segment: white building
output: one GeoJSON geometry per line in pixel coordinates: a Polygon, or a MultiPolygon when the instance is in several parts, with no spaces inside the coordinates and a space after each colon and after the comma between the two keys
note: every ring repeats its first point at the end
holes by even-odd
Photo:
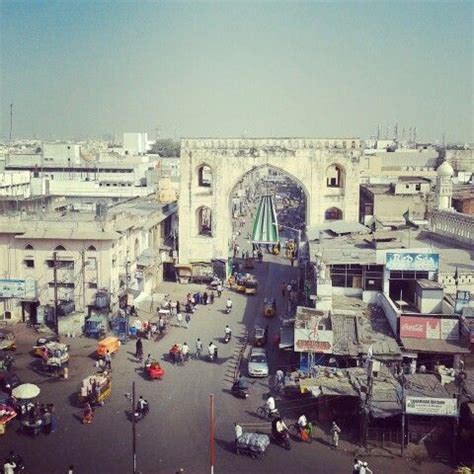
{"type": "Polygon", "coordinates": [[[141,132],[128,132],[123,134],[123,147],[125,155],[142,155],[146,153],[149,149],[148,138],[147,133],[141,132]]]}

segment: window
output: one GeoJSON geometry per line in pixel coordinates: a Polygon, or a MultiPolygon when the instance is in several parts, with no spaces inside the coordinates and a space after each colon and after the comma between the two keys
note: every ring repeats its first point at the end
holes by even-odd
{"type": "Polygon", "coordinates": [[[349,288],[359,288],[361,282],[362,268],[360,265],[350,264],[345,265],[341,264],[339,265],[330,265],[330,273],[333,286],[349,288]]]}
{"type": "Polygon", "coordinates": [[[34,262],[34,260],[32,259],[25,259],[24,262],[25,267],[28,268],[33,268],[35,267],[34,262]]]}
{"type": "MultiPolygon", "coordinates": [[[[58,288],[74,288],[74,283],[66,282],[57,282],[57,284],[56,284],[58,288]]],[[[54,281],[52,281],[48,283],[49,288],[54,288],[54,281]]]]}
{"type": "Polygon", "coordinates": [[[334,207],[327,209],[325,212],[325,220],[327,221],[340,220],[343,218],[342,215],[342,211],[335,207],[334,207]]]}
{"type": "Polygon", "coordinates": [[[211,187],[212,183],[212,172],[210,167],[206,165],[201,165],[198,169],[198,185],[202,187],[211,187]]]}
{"type": "Polygon", "coordinates": [[[97,259],[94,257],[88,257],[87,260],[86,264],[88,269],[91,270],[96,270],[97,264],[97,259]]]}
{"type": "Polygon", "coordinates": [[[336,164],[332,164],[327,168],[326,173],[327,187],[334,187],[339,188],[343,187],[344,183],[344,172],[342,167],[336,164]]]}
{"type": "Polygon", "coordinates": [[[422,190],[421,189],[421,184],[416,184],[415,186],[415,190],[418,191],[422,190]]]}
{"type": "Polygon", "coordinates": [[[204,206],[197,209],[197,221],[198,235],[207,236],[212,236],[212,212],[210,208],[204,206]]]}
{"type": "Polygon", "coordinates": [[[91,245],[87,248],[87,251],[92,252],[97,250],[95,246],[91,245]]]}
{"type": "Polygon", "coordinates": [[[34,250],[34,248],[31,244],[27,244],[25,247],[25,250],[34,250]]]}
{"type": "MultiPolygon", "coordinates": [[[[58,260],[56,260],[56,268],[58,269],[62,269],[73,270],[74,268],[74,261],[58,260]]],[[[52,259],[48,259],[47,261],[46,259],[46,263],[49,268],[54,268],[54,260],[52,259]]]]}
{"type": "Polygon", "coordinates": [[[88,288],[91,289],[97,289],[98,287],[97,283],[93,282],[88,282],[88,288]]]}
{"type": "Polygon", "coordinates": [[[57,245],[59,246],[56,246],[54,250],[57,251],[64,251],[67,249],[63,246],[61,245],[57,245]]]}

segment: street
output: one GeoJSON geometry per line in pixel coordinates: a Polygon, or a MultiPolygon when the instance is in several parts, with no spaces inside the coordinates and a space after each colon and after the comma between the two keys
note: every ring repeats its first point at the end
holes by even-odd
{"type": "MultiPolygon", "coordinates": [[[[71,463],[79,473],[104,472],[123,473],[132,471],[132,431],[129,419],[130,403],[125,395],[130,393],[132,381],[136,381],[137,397],[142,394],[150,403],[150,414],[137,424],[137,462],[139,471],[145,473],[173,473],[181,467],[188,473],[209,472],[209,394],[214,392],[216,417],[215,430],[215,472],[270,472],[277,473],[300,472],[350,472],[353,456],[342,434],[340,447],[337,452],[329,447],[329,436],[316,428],[316,441],[309,445],[293,441],[290,453],[272,443],[261,461],[235,454],[233,423],[261,423],[254,411],[265,402],[268,391],[268,379],[250,380],[250,397],[246,400],[234,398],[229,392],[232,381],[233,362],[239,337],[258,323],[269,323],[269,347],[270,371],[273,375],[278,364],[278,352],[273,341],[280,323],[278,317],[265,321],[262,312],[264,297],[276,296],[278,308],[282,308],[284,301],[279,290],[280,283],[291,279],[297,269],[290,267],[286,259],[265,254],[263,264],[256,264],[255,274],[260,282],[257,296],[247,296],[228,291],[212,305],[199,307],[192,319],[189,329],[173,327],[160,342],[144,341],[144,352],[162,360],[172,344],[187,342],[193,351],[196,337],[201,337],[205,348],[212,339],[218,346],[220,355],[216,364],[205,360],[190,360],[183,366],[173,366],[167,361],[162,362],[166,372],[163,381],[144,380],[141,364],[134,359],[135,343],[130,341],[120,349],[113,361],[113,385],[112,396],[103,407],[97,409],[91,425],[81,425],[81,410],[76,404],[77,391],[83,376],[94,372],[92,355],[97,341],[83,338],[66,339],[71,345],[70,380],[52,380],[35,373],[29,367],[34,360],[28,352],[37,335],[19,325],[16,331],[21,332],[16,365],[23,380],[36,383],[41,387],[40,402],[55,404],[59,418],[59,430],[49,436],[42,434],[33,439],[15,431],[20,425],[13,423],[2,440],[3,455],[11,448],[24,454],[28,473],[63,473],[71,463]],[[221,342],[226,323],[233,329],[233,338],[227,346],[221,342]],[[229,294],[234,303],[231,315],[224,315],[225,300],[229,294]]],[[[398,457],[367,458],[374,472],[449,472],[446,466],[429,463],[413,466],[398,457]]],[[[203,290],[203,285],[182,285],[163,283],[163,292],[183,301],[187,291],[203,290]]],[[[285,401],[277,400],[277,405],[285,416],[285,401]]]]}

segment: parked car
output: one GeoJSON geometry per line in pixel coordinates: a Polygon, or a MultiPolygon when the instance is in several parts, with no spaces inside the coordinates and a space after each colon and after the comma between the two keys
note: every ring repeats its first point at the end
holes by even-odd
{"type": "Polygon", "coordinates": [[[267,377],[269,374],[267,355],[265,349],[260,347],[253,347],[251,350],[248,365],[248,372],[249,376],[254,377],[267,377]]]}

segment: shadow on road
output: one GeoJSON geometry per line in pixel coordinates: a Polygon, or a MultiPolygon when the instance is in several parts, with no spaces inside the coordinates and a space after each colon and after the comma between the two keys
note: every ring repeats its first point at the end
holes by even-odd
{"type": "Polygon", "coordinates": [[[230,441],[221,439],[215,438],[215,441],[217,445],[226,451],[234,453],[236,453],[235,448],[235,443],[230,441]]]}

